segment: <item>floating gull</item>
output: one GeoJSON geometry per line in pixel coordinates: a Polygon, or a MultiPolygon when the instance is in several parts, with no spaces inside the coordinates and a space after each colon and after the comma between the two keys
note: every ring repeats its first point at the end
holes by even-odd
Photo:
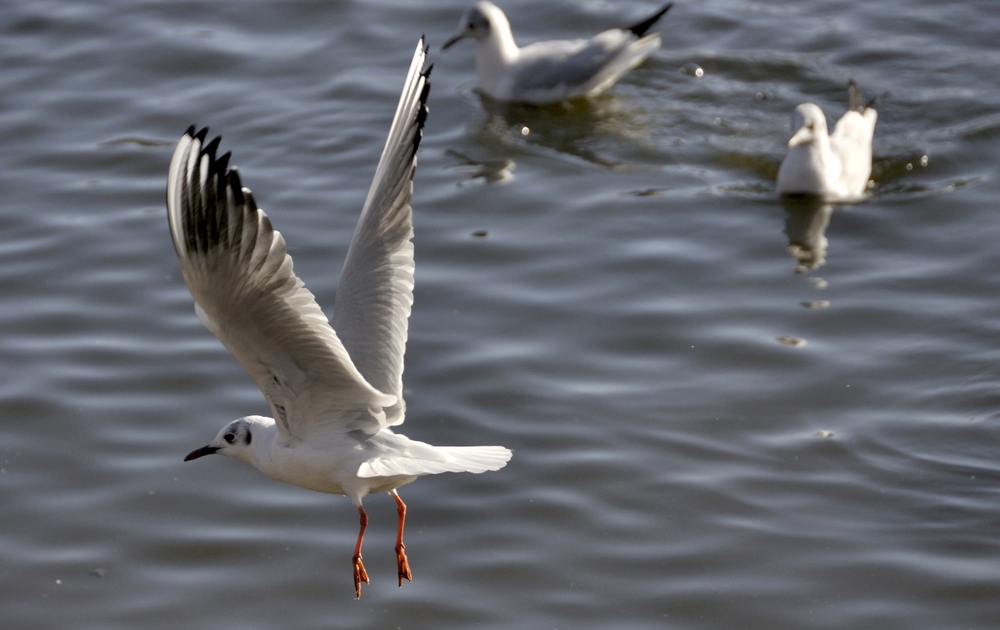
{"type": "Polygon", "coordinates": [[[481,472],[503,468],[512,452],[502,447],[440,447],[412,440],[391,430],[404,421],[402,371],[413,284],[412,177],[427,110],[428,72],[422,71],[427,51],[422,38],[413,57],[391,128],[346,258],[336,297],[332,326],[294,271],[283,240],[228,163],[229,153],[217,158],[218,138],[206,144],[207,128],[195,133],[193,126],[179,142],[171,162],[167,190],[168,219],[183,275],[194,300],[198,317],[244,367],[265,396],[275,419],[251,415],[228,423],[209,444],[186,455],[185,461],[216,453],[247,462],[270,477],[308,489],[350,497],[360,513],[360,529],[353,557],[355,591],[360,598],[362,582],[370,582],[360,556],[367,518],[361,499],[370,492],[389,492],[398,506],[396,546],[399,584],[412,578],[402,542],[406,508],[395,489],[424,475],[448,472],[481,472]]]}
{"type": "Polygon", "coordinates": [[[459,23],[457,33],[442,46],[444,50],[463,38],[473,38],[477,40],[476,65],[480,90],[495,100],[543,104],[596,95],[610,87],[625,74],[637,66],[661,45],[659,33],[646,33],[673,4],[668,3],[649,17],[628,28],[607,29],[590,39],[543,41],[520,47],[515,43],[508,19],[501,9],[486,0],[481,0],[466,11],[459,23]]]}
{"type": "Polygon", "coordinates": [[[826,118],[821,109],[813,103],[799,104],[794,111],[792,122],[793,134],[788,143],[788,151],[779,169],[777,183],[778,193],[815,195],[829,200],[850,200],[860,198],[867,189],[872,165],[872,142],[877,115],[874,105],[878,97],[866,103],[857,85],[851,80],[849,87],[850,108],[836,124],[832,134],[828,133],[826,118]]]}

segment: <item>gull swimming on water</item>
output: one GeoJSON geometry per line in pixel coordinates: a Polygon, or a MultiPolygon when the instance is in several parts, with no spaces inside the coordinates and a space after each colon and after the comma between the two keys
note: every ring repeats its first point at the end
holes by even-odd
{"type": "Polygon", "coordinates": [[[228,423],[211,442],[185,456],[185,461],[216,453],[244,461],[274,479],[321,492],[346,495],[359,510],[360,528],[352,561],[356,596],[361,597],[361,582],[370,583],[360,553],[368,519],[361,501],[368,493],[388,492],[397,503],[398,523],[396,546],[399,584],[412,578],[403,542],[406,507],[395,489],[424,475],[448,472],[482,472],[503,468],[512,452],[500,446],[440,447],[412,440],[391,430],[404,421],[402,377],[408,318],[413,300],[412,185],[417,149],[427,115],[428,71],[423,71],[427,46],[419,40],[380,161],[347,254],[336,295],[331,326],[314,297],[295,274],[283,240],[228,162],[230,153],[217,157],[219,138],[206,143],[207,129],[190,128],[179,142],[170,165],[167,189],[168,220],[183,276],[195,302],[196,315],[242,365],[265,396],[273,417],[247,416],[228,423]]]}
{"type": "Polygon", "coordinates": [[[646,33],[673,5],[669,2],[647,18],[630,27],[608,29],[589,39],[543,41],[519,47],[515,42],[508,19],[500,8],[485,0],[480,0],[466,11],[459,23],[457,33],[441,47],[446,49],[461,39],[472,38],[476,40],[476,65],[479,89],[494,100],[543,104],[594,96],[609,88],[625,74],[636,67],[660,46],[659,33],[646,33]]]}
{"type": "Polygon", "coordinates": [[[867,189],[872,165],[872,143],[877,114],[874,106],[879,96],[866,103],[859,87],[852,80],[848,87],[850,108],[837,122],[832,133],[828,133],[827,121],[823,111],[814,103],[802,103],[795,108],[792,120],[793,134],[787,144],[788,150],[778,172],[777,187],[780,194],[806,194],[833,200],[848,200],[860,198],[867,189]]]}

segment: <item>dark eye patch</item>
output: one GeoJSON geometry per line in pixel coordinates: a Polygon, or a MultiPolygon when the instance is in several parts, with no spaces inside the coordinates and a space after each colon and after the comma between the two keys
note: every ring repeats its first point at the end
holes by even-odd
{"type": "Polygon", "coordinates": [[[229,444],[233,444],[235,440],[235,434],[231,432],[224,434],[224,440],[229,444]]]}

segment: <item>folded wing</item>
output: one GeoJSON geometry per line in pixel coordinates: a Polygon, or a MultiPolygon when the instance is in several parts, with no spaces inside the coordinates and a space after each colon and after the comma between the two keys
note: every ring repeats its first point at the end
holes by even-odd
{"type": "Polygon", "coordinates": [[[841,170],[840,179],[846,196],[858,196],[864,194],[867,187],[872,165],[872,141],[878,116],[874,106],[876,99],[866,102],[860,89],[852,80],[849,84],[849,95],[850,109],[839,119],[830,135],[830,144],[831,150],[841,162],[841,170]]]}

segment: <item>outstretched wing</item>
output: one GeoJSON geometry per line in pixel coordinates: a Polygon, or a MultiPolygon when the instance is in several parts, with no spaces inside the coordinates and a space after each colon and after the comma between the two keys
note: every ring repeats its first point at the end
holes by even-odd
{"type": "Polygon", "coordinates": [[[405,408],[402,393],[403,358],[407,339],[407,326],[413,300],[414,273],[412,212],[410,204],[417,151],[428,112],[427,103],[430,69],[423,71],[427,48],[422,37],[412,59],[388,137],[349,249],[337,290],[333,316],[333,324],[361,374],[376,388],[397,398],[397,403],[385,409],[387,426],[403,423],[405,408]]]}
{"type": "Polygon", "coordinates": [[[207,128],[196,133],[192,126],[178,143],[170,166],[167,188],[167,206],[169,225],[185,281],[194,299],[199,318],[243,366],[266,397],[284,439],[300,439],[320,424],[329,429],[377,431],[381,427],[380,408],[396,403],[396,396],[381,392],[366,382],[313,297],[295,274],[281,234],[273,229],[265,213],[258,209],[249,189],[242,188],[236,168],[228,168],[229,153],[217,158],[218,137],[205,145],[207,128]]]}

